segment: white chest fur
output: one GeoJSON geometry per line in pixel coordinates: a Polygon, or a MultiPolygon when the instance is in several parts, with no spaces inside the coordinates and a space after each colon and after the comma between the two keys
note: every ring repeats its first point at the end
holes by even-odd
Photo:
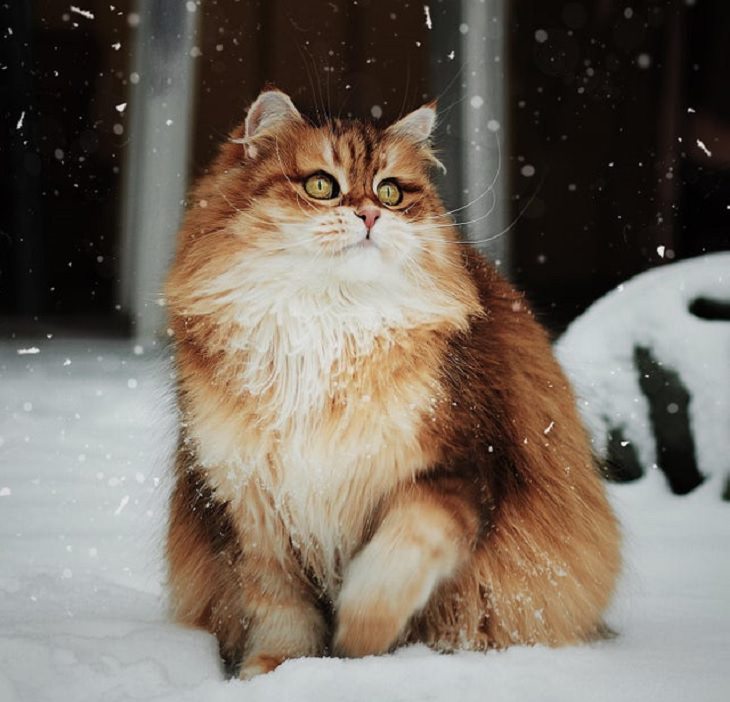
{"type": "Polygon", "coordinates": [[[360,316],[339,314],[331,309],[317,316],[293,315],[276,310],[259,319],[257,325],[233,326],[229,331],[231,367],[239,370],[234,380],[214,388],[206,387],[197,394],[188,417],[188,431],[197,444],[198,455],[219,498],[229,501],[250,534],[253,528],[262,532],[260,538],[288,543],[289,539],[315,562],[326,578],[337,577],[338,565],[346,562],[359,543],[372,510],[389,491],[427,466],[430,460],[420,442],[420,425],[432,410],[439,388],[432,375],[421,370],[416,359],[407,358],[415,350],[402,342],[409,333],[370,309],[360,316]]]}
{"type": "Polygon", "coordinates": [[[200,385],[191,395],[186,419],[189,434],[196,443],[199,459],[219,497],[229,502],[249,533],[285,548],[290,540],[313,559],[326,577],[336,577],[336,564],[345,562],[359,542],[371,511],[389,491],[427,466],[430,459],[420,442],[420,429],[440,393],[435,372],[420,360],[429,353],[411,338],[421,329],[445,323],[458,328],[466,321],[465,305],[434,286],[421,288],[399,276],[375,283],[315,285],[312,281],[296,290],[286,288],[292,276],[265,281],[241,275],[235,281],[248,280],[249,286],[218,279],[218,288],[190,308],[216,317],[219,331],[209,343],[222,359],[213,384],[200,385]]]}

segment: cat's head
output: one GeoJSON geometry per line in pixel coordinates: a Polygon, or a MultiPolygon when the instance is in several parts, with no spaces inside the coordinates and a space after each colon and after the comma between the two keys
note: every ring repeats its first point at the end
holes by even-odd
{"type": "Polygon", "coordinates": [[[270,346],[274,337],[256,341],[250,330],[286,329],[287,343],[300,350],[312,345],[298,336],[309,323],[326,324],[327,341],[315,347],[342,348],[342,333],[364,353],[375,336],[427,324],[466,329],[469,315],[483,313],[476,289],[467,270],[466,253],[448,213],[444,209],[430,176],[438,163],[429,144],[436,116],[434,105],[425,105],[383,129],[366,122],[330,119],[316,125],[302,116],[285,93],[266,89],[250,107],[244,124],[235,130],[208,171],[191,193],[187,213],[179,235],[177,254],[164,288],[174,334],[180,339],[194,336],[198,347],[226,354],[256,344],[257,353],[270,346]]]}
{"type": "Polygon", "coordinates": [[[265,90],[251,106],[246,119],[226,145],[216,168],[219,174],[207,184],[206,202],[217,202],[216,210],[232,220],[228,227],[252,255],[262,255],[297,269],[300,277],[315,276],[344,281],[373,281],[393,275],[422,274],[425,266],[438,263],[449,257],[455,236],[430,176],[438,163],[429,144],[436,117],[434,105],[424,105],[385,129],[364,122],[333,119],[315,125],[303,117],[287,95],[277,90],[265,90]]]}

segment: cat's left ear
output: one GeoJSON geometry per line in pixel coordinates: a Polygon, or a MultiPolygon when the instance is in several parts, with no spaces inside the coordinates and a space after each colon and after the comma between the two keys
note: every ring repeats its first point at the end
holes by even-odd
{"type": "Polygon", "coordinates": [[[436,122],[436,102],[435,101],[425,105],[410,113],[389,127],[387,131],[392,134],[402,137],[410,139],[417,143],[427,142],[430,138],[436,122]]]}
{"type": "Polygon", "coordinates": [[[246,117],[244,134],[242,138],[231,140],[235,143],[243,144],[249,157],[254,158],[257,154],[256,141],[269,135],[275,130],[291,122],[301,122],[303,118],[288,95],[276,89],[267,89],[261,92],[249,109],[246,117]]]}

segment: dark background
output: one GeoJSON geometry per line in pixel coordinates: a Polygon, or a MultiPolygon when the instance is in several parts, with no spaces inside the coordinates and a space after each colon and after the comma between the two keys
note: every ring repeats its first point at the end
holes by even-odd
{"type": "MultiPolygon", "coordinates": [[[[588,1],[507,1],[506,38],[508,144],[502,145],[507,164],[503,171],[509,199],[509,276],[525,290],[545,323],[556,333],[601,294],[640,271],[675,260],[730,247],[730,3],[722,0],[588,1]]],[[[78,5],[94,14],[93,21],[69,11],[70,4],[52,0],[0,1],[0,333],[32,335],[54,330],[106,334],[129,334],[129,317],[118,303],[123,172],[129,141],[128,108],[120,113],[115,106],[130,100],[135,3],[86,1],[78,5]]],[[[462,137],[456,116],[465,74],[471,67],[463,55],[447,58],[449,46],[459,47],[460,3],[430,0],[433,31],[425,27],[423,2],[204,0],[195,5],[200,14],[190,176],[200,174],[229,130],[239,121],[263,85],[270,82],[290,93],[302,111],[348,114],[384,123],[436,96],[442,117],[437,141],[447,155],[462,137]]],[[[440,182],[449,206],[465,203],[458,167],[440,182]]]]}

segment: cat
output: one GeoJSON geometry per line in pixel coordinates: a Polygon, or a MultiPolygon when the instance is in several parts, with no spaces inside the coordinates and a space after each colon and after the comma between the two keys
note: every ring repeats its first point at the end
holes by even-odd
{"type": "Polygon", "coordinates": [[[365,122],[332,119],[316,125],[303,117],[285,93],[264,89],[192,192],[164,292],[174,339],[181,427],[167,545],[172,608],[177,621],[209,630],[218,638],[221,654],[245,679],[272,670],[285,660],[303,656],[380,654],[417,641],[439,650],[502,648],[514,644],[567,645],[599,636],[620,568],[620,535],[569,386],[551,352],[550,341],[523,299],[477,251],[463,243],[429,176],[437,161],[430,145],[436,106],[428,103],[384,129],[365,122]]]}

